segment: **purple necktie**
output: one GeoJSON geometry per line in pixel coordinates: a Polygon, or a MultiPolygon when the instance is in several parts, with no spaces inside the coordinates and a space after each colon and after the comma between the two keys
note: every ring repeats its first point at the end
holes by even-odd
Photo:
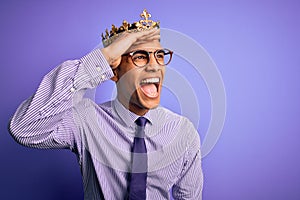
{"type": "Polygon", "coordinates": [[[135,137],[134,140],[132,151],[133,155],[132,162],[132,167],[130,183],[129,188],[129,200],[145,200],[146,198],[146,191],[147,169],[147,152],[144,138],[145,132],[144,134],[144,129],[147,122],[147,119],[143,117],[139,117],[135,122],[137,125],[137,132],[135,137]]]}

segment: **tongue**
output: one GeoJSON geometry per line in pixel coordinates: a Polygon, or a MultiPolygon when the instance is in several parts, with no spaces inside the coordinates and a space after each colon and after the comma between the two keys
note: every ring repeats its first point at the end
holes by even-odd
{"type": "Polygon", "coordinates": [[[149,97],[156,97],[158,96],[158,92],[156,87],[155,84],[145,84],[141,86],[141,88],[145,95],[149,97]]]}

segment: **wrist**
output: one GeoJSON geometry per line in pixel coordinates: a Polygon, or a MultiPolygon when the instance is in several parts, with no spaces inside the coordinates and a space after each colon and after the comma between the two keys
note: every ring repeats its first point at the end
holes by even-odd
{"type": "Polygon", "coordinates": [[[102,48],[101,51],[101,52],[105,58],[112,69],[115,69],[118,65],[118,59],[116,59],[112,58],[109,54],[110,50],[109,51],[108,47],[104,47],[106,48],[102,48]]]}
{"type": "Polygon", "coordinates": [[[107,61],[110,66],[111,66],[112,62],[112,60],[108,54],[107,48],[103,48],[102,47],[101,52],[107,61]]]}

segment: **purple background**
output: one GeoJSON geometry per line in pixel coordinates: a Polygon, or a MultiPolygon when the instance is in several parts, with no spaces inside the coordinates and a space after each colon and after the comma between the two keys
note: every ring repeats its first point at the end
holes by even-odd
{"type": "Polygon", "coordinates": [[[161,20],[161,26],[182,32],[193,38],[205,48],[218,66],[225,85],[227,97],[227,117],[221,137],[212,152],[203,159],[203,170],[205,175],[204,200],[227,199],[237,200],[270,199],[300,199],[300,127],[299,123],[300,107],[300,54],[300,5],[298,1],[265,1],[237,0],[173,1],[169,0],[159,1],[125,0],[111,1],[28,1],[7,0],[0,3],[1,84],[2,88],[0,123],[0,199],[83,199],[83,194],[80,171],[75,156],[67,150],[39,150],[26,148],[15,143],[8,133],[7,128],[8,120],[20,103],[35,91],[42,77],[55,66],[68,59],[80,58],[96,46],[100,40],[100,33],[112,23],[119,25],[124,18],[133,21],[143,8],[147,8],[155,19],[161,20]]]}

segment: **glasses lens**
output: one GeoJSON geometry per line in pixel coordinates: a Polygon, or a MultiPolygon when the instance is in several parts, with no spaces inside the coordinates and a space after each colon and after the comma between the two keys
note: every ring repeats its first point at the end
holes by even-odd
{"type": "Polygon", "coordinates": [[[169,64],[170,60],[171,62],[172,52],[170,50],[166,49],[162,49],[160,50],[159,50],[155,52],[155,56],[157,61],[160,65],[165,65],[169,64]]]}
{"type": "Polygon", "coordinates": [[[134,52],[132,56],[132,59],[135,65],[141,67],[146,65],[147,63],[148,65],[149,59],[149,55],[147,51],[140,50],[135,52],[134,52]]]}

